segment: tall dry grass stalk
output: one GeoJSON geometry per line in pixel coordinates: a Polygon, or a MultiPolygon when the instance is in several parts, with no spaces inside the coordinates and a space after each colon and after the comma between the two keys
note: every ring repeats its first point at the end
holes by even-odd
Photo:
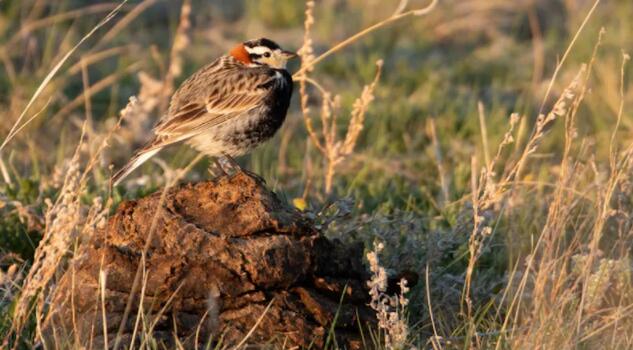
{"type": "Polygon", "coordinates": [[[300,80],[301,105],[305,124],[311,141],[324,158],[325,162],[324,183],[326,194],[331,192],[336,169],[346,158],[352,154],[364,125],[365,116],[370,103],[374,98],[374,91],[381,73],[383,61],[378,61],[376,74],[374,80],[363,88],[363,91],[353,104],[350,120],[344,138],[339,141],[337,128],[340,104],[339,96],[332,97],[332,94],[324,89],[314,81],[306,77],[300,80]],[[319,134],[314,127],[308,104],[308,95],[306,89],[306,82],[310,82],[320,90],[322,102],[320,114],[321,128],[319,134]]]}
{"type": "MultiPolygon", "coordinates": [[[[597,166],[591,163],[586,165],[581,158],[575,159],[572,148],[578,138],[575,124],[576,114],[586,91],[591,62],[586,70],[586,79],[580,80],[579,93],[573,96],[565,112],[565,145],[558,184],[543,228],[518,286],[510,308],[515,315],[509,318],[522,332],[514,332],[510,343],[517,348],[533,347],[538,345],[546,348],[561,347],[568,348],[583,344],[591,348],[600,344],[606,339],[612,340],[607,348],[629,348],[633,343],[633,338],[618,336],[631,330],[633,306],[631,260],[627,248],[621,249],[633,238],[630,230],[615,232],[616,240],[607,225],[608,221],[618,217],[619,205],[614,199],[631,174],[631,146],[621,152],[611,152],[610,169],[606,181],[598,185],[592,198],[591,212],[585,217],[577,218],[578,212],[583,212],[584,200],[564,189],[584,186],[583,175],[596,172],[597,166]],[[576,229],[572,238],[565,234],[570,224],[575,221],[576,229]],[[531,298],[523,300],[520,296],[528,293],[531,298]]],[[[625,54],[621,67],[626,64],[627,58],[625,54]]],[[[621,92],[625,88],[621,79],[621,92]]]]}
{"type": "MultiPolygon", "coordinates": [[[[512,131],[518,119],[515,115],[510,120],[510,130],[504,138],[494,159],[480,169],[474,157],[471,165],[472,231],[469,242],[469,259],[465,275],[463,295],[463,313],[477,348],[486,347],[479,337],[470,293],[475,267],[488,238],[495,228],[493,217],[513,209],[514,204],[523,202],[513,197],[524,193],[519,188],[528,163],[555,122],[564,122],[564,141],[557,180],[551,198],[547,198],[547,216],[529,255],[525,259],[524,265],[513,271],[502,300],[502,325],[494,348],[574,348],[582,345],[591,347],[610,337],[607,332],[612,332],[610,348],[631,348],[633,338],[617,336],[633,328],[633,296],[630,292],[633,270],[628,250],[620,245],[633,239],[633,231],[621,229],[613,234],[607,223],[618,215],[616,197],[631,175],[633,145],[620,152],[616,151],[615,136],[611,137],[609,170],[606,182],[594,182],[595,188],[587,188],[587,178],[600,176],[597,165],[582,153],[587,151],[576,127],[577,114],[586,94],[596,55],[604,34],[602,30],[590,62],[582,66],[548,113],[539,113],[532,132],[517,159],[507,166],[498,181],[495,172],[502,148],[513,141],[512,131]],[[591,201],[591,210],[587,211],[587,200],[591,201]],[[609,247],[609,242],[615,243],[615,247],[609,247]]],[[[624,67],[629,55],[623,54],[619,94],[624,102],[624,67]]],[[[580,32],[595,8],[596,2],[576,33],[564,57],[568,55],[580,32]]],[[[623,108],[623,101],[619,110],[613,136],[619,128],[623,108]]],[[[554,74],[560,71],[561,60],[554,74]]],[[[545,93],[547,98],[552,88],[545,93]]]]}
{"type": "MultiPolygon", "coordinates": [[[[301,68],[293,76],[293,78],[299,78],[311,71],[321,61],[342,49],[357,41],[364,36],[369,34],[374,31],[408,17],[413,16],[424,16],[430,13],[438,5],[439,0],[432,0],[427,6],[420,8],[405,11],[409,1],[407,0],[401,0],[396,10],[391,16],[372,25],[341,41],[333,46],[325,52],[316,57],[312,57],[308,63],[302,62],[301,68]]],[[[313,11],[315,3],[313,0],[308,0],[306,3],[306,16],[304,28],[304,48],[308,42],[310,49],[312,46],[312,41],[310,35],[310,29],[314,21],[313,11]]],[[[302,54],[302,60],[305,58],[302,54]]],[[[312,53],[311,48],[309,53],[312,53]]]]}
{"type": "MultiPolygon", "coordinates": [[[[15,345],[19,344],[19,339],[28,319],[35,313],[37,336],[36,341],[43,340],[42,327],[47,321],[47,301],[54,292],[55,278],[66,266],[66,262],[71,256],[72,249],[78,242],[90,239],[96,231],[104,228],[112,202],[110,197],[104,202],[101,197],[96,197],[88,208],[80,202],[85,193],[89,174],[106,148],[113,135],[114,131],[119,129],[122,120],[136,117],[132,115],[140,110],[139,100],[132,96],[129,103],[121,112],[119,121],[101,142],[101,144],[86,162],[85,168],[81,170],[81,149],[85,148],[85,132],[84,132],[66,171],[58,200],[54,203],[49,201],[43,238],[37,248],[32,266],[24,280],[23,286],[16,303],[11,332],[4,340],[4,347],[9,346],[10,335],[17,338],[10,341],[15,345]]],[[[163,191],[163,198],[168,189],[190,170],[203,156],[199,155],[185,169],[175,172],[175,176],[169,179],[163,191]]],[[[147,277],[142,256],[134,288],[143,287],[147,277]]],[[[105,271],[100,271],[99,281],[104,284],[100,289],[103,294],[107,275],[105,271]]],[[[147,329],[144,324],[141,331],[151,336],[151,321],[147,329]]],[[[119,347],[119,338],[117,336],[113,348],[119,347]]],[[[149,233],[148,242],[151,242],[152,229],[149,233]]],[[[138,315],[136,324],[141,319],[143,315],[138,315]]],[[[154,221],[158,220],[156,215],[154,221]]]]}
{"type": "MultiPolygon", "coordinates": [[[[159,215],[161,211],[157,210],[152,218],[149,231],[147,234],[144,246],[130,291],[126,306],[117,331],[112,349],[117,350],[122,344],[122,334],[130,316],[131,310],[134,304],[143,305],[147,277],[146,261],[148,252],[153,240],[153,236],[159,221],[159,215]]],[[[182,178],[203,158],[203,154],[198,154],[187,166],[174,172],[172,177],[168,177],[163,188],[158,202],[156,207],[161,207],[166,199],[168,191],[171,188],[182,178]]],[[[145,324],[140,324],[140,321],[145,317],[143,307],[139,307],[134,325],[133,334],[137,334],[137,332],[145,332],[145,335],[151,339],[151,333],[145,324]]],[[[130,341],[135,342],[135,337],[130,341]]]]}
{"type": "MultiPolygon", "coordinates": [[[[182,55],[189,42],[187,32],[190,27],[189,16],[192,7],[189,1],[184,1],[181,10],[181,16],[171,53],[169,67],[163,83],[144,74],[140,74],[142,84],[139,98],[131,97],[129,103],[121,112],[118,120],[108,133],[97,138],[89,138],[93,141],[99,141],[97,146],[87,145],[86,123],[83,123],[81,140],[62,178],[63,182],[57,201],[53,203],[49,202],[43,238],[36,251],[33,265],[24,281],[22,289],[17,301],[10,333],[4,340],[4,347],[9,346],[9,342],[17,346],[23,330],[31,316],[35,314],[37,337],[36,341],[44,339],[41,326],[47,320],[47,300],[54,292],[56,275],[63,269],[76,241],[89,239],[95,231],[103,227],[111,204],[111,198],[104,202],[100,197],[96,197],[91,206],[87,207],[80,202],[85,193],[90,171],[94,168],[123,120],[130,121],[139,129],[143,129],[150,115],[170,93],[173,88],[173,80],[182,73],[182,55]],[[82,170],[82,150],[87,148],[92,150],[82,170]]],[[[123,1],[102,21],[80,40],[58,63],[45,78],[18,119],[0,148],[3,147],[29,123],[38,116],[39,112],[24,122],[24,117],[31,106],[63,64],[80,45],[113,17],[127,1],[123,1]]],[[[154,2],[150,0],[142,3],[120,21],[101,39],[100,44],[109,40],[129,22],[154,2]]],[[[122,51],[106,49],[107,52],[100,52],[82,59],[80,67],[85,74],[86,65],[122,51]]],[[[186,169],[172,174],[163,193],[190,169],[202,157],[198,156],[186,169]]],[[[104,84],[97,84],[88,87],[79,98],[89,106],[91,92],[104,84]]],[[[142,327],[141,332],[151,335],[151,323],[140,325],[138,321],[141,317],[137,317],[137,325],[142,327]]],[[[146,281],[143,258],[138,275],[138,281],[146,281]]],[[[106,271],[100,271],[102,298],[107,276],[106,271]]],[[[120,345],[118,336],[112,345],[116,348],[120,345]]],[[[64,108],[74,108],[78,103],[72,102],[64,108]]],[[[136,283],[134,289],[141,283],[136,283]]]]}
{"type": "Polygon", "coordinates": [[[102,27],[114,18],[118,13],[127,0],[124,0],[116,7],[101,21],[79,40],[79,42],[68,51],[63,56],[48,73],[31,98],[19,116],[0,146],[0,154],[6,146],[17,134],[21,130],[34,118],[29,119],[24,123],[21,122],[35,102],[63,65],[80,46],[102,27]]]}
{"type": "Polygon", "coordinates": [[[84,218],[81,213],[82,209],[81,198],[85,190],[86,182],[82,180],[87,172],[81,173],[79,163],[79,156],[84,137],[82,133],[82,138],[71,161],[58,198],[55,203],[48,201],[44,234],[42,239],[36,251],[32,266],[24,282],[21,293],[17,301],[13,317],[12,332],[19,338],[25,323],[33,311],[35,312],[39,336],[41,337],[40,326],[45,317],[45,309],[47,297],[53,292],[50,288],[55,275],[63,265],[63,261],[78,237],[90,237],[98,227],[104,224],[109,207],[104,205],[98,196],[88,210],[88,215],[84,218]],[[35,310],[31,309],[31,305],[35,306],[35,310]]]}
{"type": "Polygon", "coordinates": [[[302,59],[300,70],[293,75],[294,79],[299,81],[300,103],[305,126],[311,141],[323,157],[325,162],[324,179],[324,189],[327,194],[331,193],[336,169],[344,160],[352,154],[364,125],[365,116],[368,108],[374,97],[374,91],[381,74],[383,63],[382,59],[376,62],[377,70],[374,80],[363,88],[361,95],[354,101],[349,122],[346,133],[343,139],[339,140],[338,119],[338,110],[340,106],[340,98],[327,90],[309,75],[318,63],[334,53],[355,42],[369,33],[410,16],[422,16],[432,12],[439,0],[432,0],[426,7],[405,11],[408,4],[407,0],[401,1],[396,10],[391,16],[369,27],[362,30],[337,44],[319,56],[315,56],[313,48],[313,40],[311,35],[312,27],[315,22],[314,15],[315,1],[306,1],[304,28],[304,39],[302,47],[298,52],[302,59]],[[321,105],[320,114],[321,128],[317,131],[313,124],[310,112],[307,84],[314,86],[321,95],[321,105]]]}
{"type": "MultiPolygon", "coordinates": [[[[87,160],[82,172],[80,156],[81,151],[85,146],[85,137],[86,123],[84,123],[80,140],[65,172],[59,195],[54,203],[47,199],[46,203],[48,207],[45,217],[45,224],[43,236],[36,250],[32,265],[24,281],[20,295],[17,299],[10,333],[19,339],[29,317],[35,312],[35,319],[37,324],[38,338],[42,338],[41,325],[45,322],[47,315],[46,305],[49,297],[54,291],[55,275],[65,267],[65,262],[78,240],[87,240],[99,229],[104,227],[108,213],[112,204],[111,198],[105,201],[100,197],[95,197],[92,204],[87,208],[80,202],[85,194],[90,173],[97,163],[101,154],[107,147],[114,133],[120,126],[122,119],[129,118],[137,99],[131,98],[129,103],[121,112],[118,122],[101,141],[96,150],[87,160]]],[[[4,347],[8,346],[8,336],[4,341],[4,347]]],[[[19,344],[16,339],[13,344],[19,344]]]]}
{"type": "Polygon", "coordinates": [[[185,49],[190,46],[190,40],[188,34],[191,27],[190,17],[192,9],[190,0],[184,0],[182,3],[179,24],[176,30],[174,40],[172,44],[168,69],[164,79],[163,94],[164,105],[162,106],[161,110],[165,110],[170,97],[174,90],[175,83],[174,80],[182,75],[183,58],[182,56],[185,49]]]}

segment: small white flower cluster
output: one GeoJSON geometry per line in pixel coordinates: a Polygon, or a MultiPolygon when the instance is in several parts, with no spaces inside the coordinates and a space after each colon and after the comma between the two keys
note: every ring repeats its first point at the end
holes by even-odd
{"type": "Polygon", "coordinates": [[[379,254],[384,248],[384,244],[375,242],[373,251],[368,252],[366,256],[369,264],[372,275],[371,279],[367,282],[371,299],[369,306],[376,311],[376,315],[378,320],[378,326],[385,331],[385,349],[404,349],[409,333],[407,322],[404,317],[404,311],[409,302],[405,295],[409,290],[406,279],[401,279],[399,283],[400,291],[400,295],[390,295],[386,294],[388,283],[388,279],[386,269],[380,265],[379,254]]]}

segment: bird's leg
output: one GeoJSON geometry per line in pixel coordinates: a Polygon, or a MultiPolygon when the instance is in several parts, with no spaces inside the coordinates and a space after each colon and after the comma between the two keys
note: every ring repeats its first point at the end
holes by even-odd
{"type": "Polygon", "coordinates": [[[223,153],[223,157],[222,158],[226,164],[227,164],[236,172],[242,171],[242,169],[235,159],[230,156],[229,154],[223,153]]]}
{"type": "Polygon", "coordinates": [[[222,156],[215,159],[216,164],[220,170],[221,170],[224,175],[232,175],[236,172],[235,168],[229,159],[225,156],[222,156]]]}
{"type": "Polygon", "coordinates": [[[234,173],[242,172],[254,178],[263,183],[265,183],[265,181],[261,176],[243,168],[236,162],[234,158],[227,154],[222,154],[224,155],[223,159],[234,169],[234,173]]]}
{"type": "Polygon", "coordinates": [[[215,178],[228,175],[220,161],[216,158],[213,158],[213,163],[209,165],[208,172],[215,178]]]}

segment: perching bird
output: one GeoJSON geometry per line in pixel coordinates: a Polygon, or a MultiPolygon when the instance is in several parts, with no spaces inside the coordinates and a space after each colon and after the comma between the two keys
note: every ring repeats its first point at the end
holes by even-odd
{"type": "Polygon", "coordinates": [[[112,181],[115,187],[134,170],[166,146],[183,141],[205,155],[213,157],[225,157],[233,163],[233,157],[245,154],[272,137],[284,122],[291,97],[293,85],[292,77],[286,69],[286,61],[297,56],[294,52],[282,50],[278,44],[266,38],[242,42],[225,55],[199,70],[184,82],[172,96],[167,114],[160,120],[153,130],[154,136],[152,140],[135,154],[127,164],[113,176],[112,181]]]}

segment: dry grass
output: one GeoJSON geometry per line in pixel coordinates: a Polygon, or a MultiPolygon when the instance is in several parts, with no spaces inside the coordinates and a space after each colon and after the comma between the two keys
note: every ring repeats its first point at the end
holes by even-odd
{"type": "Polygon", "coordinates": [[[431,1],[426,7],[405,11],[408,5],[408,1],[402,0],[392,15],[342,41],[317,57],[314,56],[313,43],[311,32],[315,19],[313,14],[315,1],[307,1],[305,15],[303,45],[299,52],[302,59],[299,71],[293,75],[294,79],[299,81],[300,104],[306,129],[313,144],[323,157],[325,162],[324,181],[324,189],[326,194],[331,193],[333,181],[337,166],[346,160],[353,152],[359,136],[364,126],[364,121],[367,109],[374,98],[374,91],[380,77],[383,61],[379,59],[376,63],[377,69],[374,80],[369,84],[364,86],[361,95],[354,100],[346,133],[342,141],[337,139],[339,132],[337,128],[340,105],[340,96],[334,95],[315,80],[309,77],[309,73],[313,70],[315,65],[329,56],[360,39],[371,32],[410,16],[422,16],[431,12],[437,4],[437,0],[431,1]],[[321,104],[320,117],[321,125],[320,132],[316,130],[312,122],[313,118],[310,114],[309,99],[307,88],[308,83],[314,86],[321,95],[321,104]]]}

